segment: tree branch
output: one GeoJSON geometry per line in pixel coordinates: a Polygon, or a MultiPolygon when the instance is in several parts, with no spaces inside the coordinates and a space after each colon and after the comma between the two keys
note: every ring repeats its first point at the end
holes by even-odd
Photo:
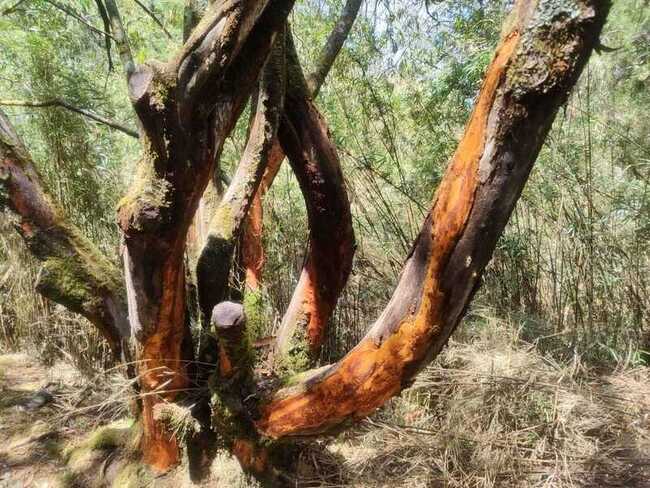
{"type": "Polygon", "coordinates": [[[104,38],[105,40],[105,48],[107,55],[109,66],[109,71],[113,71],[113,63],[111,53],[111,36],[108,34],[110,30],[110,20],[109,18],[102,0],[95,0],[95,2],[103,22],[105,34],[104,38]]]}
{"type": "Polygon", "coordinates": [[[116,44],[127,80],[128,82],[136,70],[136,66],[133,59],[127,34],[124,28],[117,5],[114,0],[104,0],[107,15],[110,21],[112,38],[116,44]]]}
{"type": "Polygon", "coordinates": [[[53,0],[46,0],[46,2],[50,4],[67,15],[72,17],[80,22],[93,32],[106,37],[112,38],[111,34],[105,31],[98,29],[87,21],[82,16],[78,14],[72,9],[66,6],[62,5],[57,2],[53,0]]]}
{"type": "Polygon", "coordinates": [[[137,5],[161,28],[167,37],[171,40],[173,40],[173,36],[169,32],[164,26],[162,22],[156,17],[154,13],[139,0],[134,0],[137,5]]]}
{"type": "Polygon", "coordinates": [[[307,208],[309,228],[308,252],[299,281],[277,333],[275,366],[295,373],[300,372],[313,365],[318,356],[332,312],[351,271],[355,245],[355,241],[349,202],[335,145],[330,138],[327,125],[310,98],[308,88],[302,72],[292,38],[287,35],[287,57],[288,83],[285,107],[279,133],[279,139],[300,185],[307,208]]]}
{"type": "MultiPolygon", "coordinates": [[[[241,255],[242,265],[246,272],[246,285],[249,290],[257,290],[261,281],[261,275],[265,259],[262,243],[263,214],[262,199],[272,184],[281,166],[284,155],[277,140],[274,144],[273,157],[268,163],[267,168],[257,191],[254,196],[249,215],[245,224],[241,239],[242,257],[241,255]]],[[[352,27],[358,13],[362,0],[348,0],[321,53],[316,69],[308,78],[308,82],[311,98],[315,99],[352,27]]]]}
{"type": "Polygon", "coordinates": [[[39,101],[9,100],[0,100],[0,106],[13,106],[38,108],[55,107],[61,107],[84,116],[101,124],[108,126],[134,138],[139,138],[137,131],[111,119],[106,118],[82,108],[77,107],[61,99],[49,99],[51,100],[39,101]]]}
{"type": "Polygon", "coordinates": [[[0,110],[0,207],[8,208],[16,216],[16,227],[33,255],[43,263],[36,289],[44,296],[83,316],[93,323],[108,342],[115,357],[119,359],[123,351],[123,342],[129,335],[125,298],[119,268],[115,267],[81,232],[77,227],[67,222],[61,209],[44,189],[40,177],[30,156],[4,113],[0,110]]]}
{"type": "Polygon", "coordinates": [[[314,71],[307,77],[307,84],[313,98],[317,98],[316,97],[349,34],[360,9],[363,0],[347,0],[339,18],[329,36],[324,47],[320,53],[314,71]]]}
{"type": "Polygon", "coordinates": [[[304,375],[295,385],[277,391],[261,405],[261,415],[256,425],[261,434],[271,438],[312,435],[332,429],[347,420],[355,420],[366,416],[408,385],[416,373],[441,350],[460,321],[480,283],[482,273],[510,216],[559,108],[566,100],[597,42],[611,3],[600,0],[574,0],[567,2],[517,0],[512,17],[486,75],[470,121],[435,196],[430,212],[408,258],[398,285],[388,305],[363,340],[338,363],[304,375]]]}

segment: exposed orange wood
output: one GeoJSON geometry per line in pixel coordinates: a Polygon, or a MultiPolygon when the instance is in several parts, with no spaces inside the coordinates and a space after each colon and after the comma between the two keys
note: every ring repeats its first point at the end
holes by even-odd
{"type": "Polygon", "coordinates": [[[186,329],[177,325],[184,323],[185,310],[184,281],[183,268],[172,264],[165,267],[162,279],[167,283],[160,306],[158,326],[155,333],[147,337],[143,342],[138,365],[140,386],[143,396],[143,435],[142,442],[144,461],[158,471],[163,472],[180,461],[179,454],[178,441],[162,422],[155,418],[156,405],[162,402],[171,402],[180,395],[189,383],[186,369],[188,365],[186,359],[183,355],[182,346],[186,329]]]}
{"type": "Polygon", "coordinates": [[[241,262],[244,269],[247,289],[255,291],[259,289],[265,262],[265,254],[263,244],[263,199],[279,170],[285,156],[277,140],[275,138],[263,177],[253,198],[251,206],[245,222],[241,240],[242,251],[241,262]]]}
{"type": "Polygon", "coordinates": [[[478,165],[484,149],[488,120],[496,92],[519,38],[516,32],[507,37],[499,48],[487,72],[478,101],[464,135],[436,194],[431,212],[433,225],[431,231],[433,250],[427,261],[427,273],[420,307],[414,314],[403,318],[396,331],[380,343],[368,337],[356,347],[320,381],[313,385],[307,380],[305,391],[299,391],[284,398],[277,398],[262,408],[262,414],[256,425],[263,434],[275,439],[296,432],[320,431],[329,423],[338,423],[345,417],[359,418],[364,417],[400,391],[409,368],[426,354],[432,336],[440,332],[440,325],[444,312],[445,296],[440,287],[440,278],[450,252],[462,232],[472,206],[477,185],[478,165]]]}

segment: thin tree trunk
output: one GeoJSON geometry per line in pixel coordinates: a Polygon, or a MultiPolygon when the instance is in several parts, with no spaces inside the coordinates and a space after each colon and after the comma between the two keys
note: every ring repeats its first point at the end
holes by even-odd
{"type": "Polygon", "coordinates": [[[278,331],[276,343],[276,366],[294,372],[303,371],[313,364],[317,358],[325,336],[328,321],[351,270],[355,244],[350,207],[336,148],[330,137],[327,125],[311,100],[292,40],[289,36],[287,43],[288,86],[284,112],[279,134],[280,143],[299,182],[307,207],[310,232],[307,257],[298,283],[278,331]]]}
{"type": "MultiPolygon", "coordinates": [[[[265,194],[271,186],[281,166],[284,156],[278,141],[276,141],[263,178],[254,196],[250,211],[241,236],[241,246],[243,251],[241,257],[241,264],[245,271],[246,285],[249,290],[258,291],[261,282],[265,258],[262,239],[263,233],[263,208],[262,204],[265,194]]],[[[316,98],[354,24],[363,0],[347,0],[338,19],[318,57],[315,70],[306,78],[311,99],[316,98]]]]}

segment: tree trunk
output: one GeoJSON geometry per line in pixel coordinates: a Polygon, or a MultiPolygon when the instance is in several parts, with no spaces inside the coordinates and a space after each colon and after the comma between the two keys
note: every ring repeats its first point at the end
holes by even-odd
{"type": "Polygon", "coordinates": [[[338,363],[306,375],[297,384],[281,389],[264,401],[256,424],[261,434],[273,438],[319,434],[350,420],[364,417],[409,385],[414,375],[432,358],[438,354],[461,319],[480,283],[481,275],[521,192],[558,109],[565,101],[597,41],[610,4],[601,0],[547,1],[532,2],[520,0],[517,5],[493,60],[487,71],[475,108],[462,139],[437,192],[430,212],[407,261],[399,283],[389,304],[364,339],[338,363]]]}
{"type": "Polygon", "coordinates": [[[128,338],[130,334],[126,310],[126,299],[120,270],[75,226],[68,222],[60,207],[46,191],[33,161],[4,113],[0,111],[0,208],[6,207],[16,215],[16,228],[23,238],[33,255],[43,263],[38,279],[37,290],[44,296],[87,318],[107,341],[116,360],[122,359],[122,354],[128,354],[128,338]]]}
{"type": "MultiPolygon", "coordinates": [[[[263,208],[262,204],[265,194],[271,186],[281,166],[284,156],[278,141],[276,141],[268,165],[258,189],[253,198],[252,206],[247,218],[241,238],[241,245],[242,249],[241,264],[245,271],[246,285],[249,290],[258,291],[265,260],[262,240],[263,232],[263,208]]],[[[353,26],[363,0],[347,0],[338,19],[318,57],[314,71],[306,78],[310,97],[315,100],[353,26]]]]}
{"type": "Polygon", "coordinates": [[[303,371],[313,364],[318,357],[325,335],[329,319],[351,270],[355,244],[350,207],[336,148],[330,137],[327,125],[309,97],[309,91],[305,82],[292,39],[288,36],[287,49],[288,85],[283,117],[279,133],[280,142],[300,185],[306,203],[310,231],[307,257],[298,283],[278,331],[276,345],[276,366],[294,373],[303,371]]]}
{"type": "Polygon", "coordinates": [[[124,259],[131,329],[139,344],[138,363],[143,400],[143,433],[142,448],[145,462],[161,472],[167,470],[179,461],[179,445],[158,415],[158,405],[176,400],[188,384],[187,364],[192,360],[186,316],[184,255],[187,233],[200,198],[211,176],[225,139],[232,129],[270,51],[276,32],[283,25],[292,6],[292,0],[258,1],[252,2],[223,2],[212,7],[174,60],[166,64],[151,63],[127,73],[131,99],[142,126],[143,155],[135,182],[119,207],[119,222],[125,241],[124,259]]]}

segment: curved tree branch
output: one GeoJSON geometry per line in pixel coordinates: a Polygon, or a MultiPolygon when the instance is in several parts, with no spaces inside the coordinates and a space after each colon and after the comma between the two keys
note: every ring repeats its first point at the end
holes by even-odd
{"type": "Polygon", "coordinates": [[[119,360],[123,351],[123,343],[129,336],[125,299],[120,270],[111,263],[81,232],[77,227],[67,222],[61,209],[44,189],[41,179],[31,158],[6,116],[0,110],[0,207],[7,207],[16,217],[16,227],[33,255],[43,263],[36,289],[44,296],[87,318],[106,339],[115,357],[119,360]]]}
{"type": "MultiPolygon", "coordinates": [[[[265,259],[262,242],[263,224],[263,210],[262,203],[264,196],[272,184],[285,156],[277,140],[274,145],[273,156],[269,161],[267,168],[257,191],[254,196],[250,211],[245,224],[241,239],[242,254],[241,258],[242,266],[246,274],[246,285],[249,290],[258,291],[265,259]]],[[[320,54],[315,70],[307,77],[311,98],[315,99],[330,70],[351,30],[363,0],[347,0],[341,14],[329,36],[320,54]]]]}
{"type": "Polygon", "coordinates": [[[9,100],[4,100],[0,99],[0,106],[14,106],[39,108],[56,107],[60,107],[79,114],[97,122],[117,130],[125,134],[135,138],[139,138],[137,131],[122,124],[116,121],[106,118],[88,110],[75,106],[61,99],[51,99],[43,101],[9,100]]]}
{"type": "Polygon", "coordinates": [[[256,425],[261,434],[272,438],[312,435],[332,429],[344,422],[366,416],[408,385],[416,373],[441,350],[460,321],[480,283],[482,273],[509,218],[559,108],[566,100],[596,44],[609,9],[609,2],[600,0],[538,1],[519,0],[492,62],[488,69],[473,113],[434,199],[431,210],[414,245],[392,299],[364,339],[338,363],[303,376],[295,385],[279,390],[262,403],[256,425]]]}
{"type": "Polygon", "coordinates": [[[313,364],[319,353],[323,342],[328,321],[351,271],[355,245],[350,206],[335,145],[330,139],[328,126],[310,99],[309,93],[291,37],[287,36],[287,54],[288,84],[285,108],[279,134],[280,143],[299,182],[307,208],[309,227],[308,254],[298,283],[277,334],[276,351],[276,364],[293,372],[302,371],[313,364]]]}

